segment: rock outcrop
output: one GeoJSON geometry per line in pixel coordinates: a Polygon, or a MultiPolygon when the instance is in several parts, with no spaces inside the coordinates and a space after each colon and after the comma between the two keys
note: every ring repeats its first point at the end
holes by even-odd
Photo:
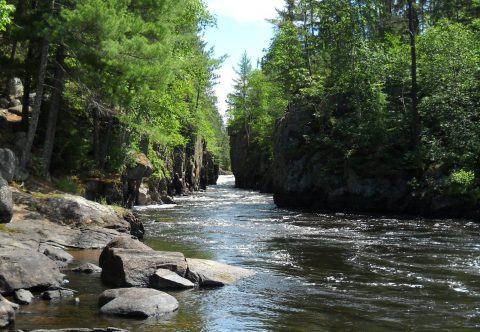
{"type": "Polygon", "coordinates": [[[0,249],[0,294],[10,294],[17,290],[24,289],[46,289],[50,287],[60,287],[64,276],[59,270],[55,262],[39,252],[25,249],[18,249],[14,250],[6,249],[0,249]]]}
{"type": "MultiPolygon", "coordinates": [[[[88,227],[104,230],[113,230],[122,233],[131,233],[139,238],[143,237],[143,226],[131,212],[121,208],[115,209],[111,206],[107,206],[94,202],[88,200],[82,197],[66,194],[54,194],[42,195],[44,194],[33,195],[16,190],[13,194],[15,204],[23,205],[33,209],[43,217],[49,221],[79,229],[84,229],[88,227]]],[[[112,239],[110,238],[107,243],[112,239]]]]}
{"type": "Polygon", "coordinates": [[[232,172],[235,176],[235,185],[237,188],[258,190],[264,192],[272,192],[273,188],[272,167],[270,157],[262,153],[260,148],[255,143],[248,140],[247,136],[243,130],[239,130],[229,129],[230,141],[230,152],[232,172]]]}
{"type": "Polygon", "coordinates": [[[179,305],[177,300],[170,295],[154,289],[144,288],[123,288],[121,289],[114,289],[108,290],[101,294],[99,298],[100,312],[103,314],[126,317],[141,318],[145,319],[151,317],[158,316],[173,312],[177,310],[179,305]]]}

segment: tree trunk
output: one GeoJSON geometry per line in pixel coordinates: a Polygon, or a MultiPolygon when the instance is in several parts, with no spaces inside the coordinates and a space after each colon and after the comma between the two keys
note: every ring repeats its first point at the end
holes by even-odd
{"type": "Polygon", "coordinates": [[[40,115],[42,100],[43,99],[44,85],[47,68],[48,59],[49,43],[46,39],[42,42],[40,66],[38,76],[38,84],[37,88],[35,101],[32,113],[32,117],[29,124],[29,128],[27,136],[27,141],[22,155],[21,162],[21,167],[25,167],[31,157],[31,151],[37,128],[40,115]]]}
{"type": "MultiPolygon", "coordinates": [[[[42,42],[40,62],[39,73],[38,71],[37,93],[32,113],[32,117],[27,135],[27,139],[25,147],[22,156],[20,166],[24,169],[31,157],[31,151],[37,128],[40,115],[42,101],[43,97],[45,78],[47,70],[49,47],[49,42],[46,37],[42,42]]],[[[51,12],[53,12],[55,4],[55,0],[51,0],[50,7],[51,12]]]]}
{"type": "Polygon", "coordinates": [[[416,35],[416,27],[414,11],[414,0],[408,0],[408,8],[409,30],[410,37],[411,59],[411,98],[412,102],[411,109],[411,143],[414,150],[418,149],[420,144],[420,117],[418,111],[418,97],[417,74],[416,35]]]}
{"type": "Polygon", "coordinates": [[[33,55],[33,51],[32,40],[29,43],[26,60],[25,61],[24,87],[24,94],[22,104],[22,115],[21,126],[23,131],[27,133],[29,129],[29,116],[30,100],[29,96],[31,91],[31,86],[32,80],[29,68],[32,61],[33,55]]]}
{"type": "Polygon", "coordinates": [[[64,71],[63,67],[65,56],[65,50],[64,46],[59,46],[56,53],[56,61],[54,81],[54,88],[50,106],[46,133],[42,159],[43,174],[48,178],[54,144],[56,129],[58,115],[61,97],[62,97],[64,81],[64,71]]]}

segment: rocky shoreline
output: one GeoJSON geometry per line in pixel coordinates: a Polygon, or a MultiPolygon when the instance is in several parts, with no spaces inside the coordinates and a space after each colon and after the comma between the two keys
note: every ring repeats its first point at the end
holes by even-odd
{"type": "MultiPolygon", "coordinates": [[[[34,301],[54,301],[75,300],[79,294],[73,289],[67,289],[68,283],[63,272],[71,268],[74,258],[68,250],[103,249],[99,259],[99,266],[91,264],[78,267],[74,272],[87,273],[101,273],[101,280],[112,288],[99,295],[99,313],[106,315],[141,318],[163,315],[178,310],[178,300],[163,291],[205,287],[216,287],[233,284],[240,279],[250,277],[254,272],[216,262],[186,257],[180,252],[156,251],[139,241],[144,235],[143,225],[131,211],[118,206],[103,205],[78,196],[56,192],[50,193],[31,192],[23,188],[11,187],[5,180],[0,187],[2,192],[0,212],[2,219],[0,225],[0,330],[7,328],[11,329],[15,322],[15,314],[18,309],[34,301]]],[[[124,331],[116,328],[100,329],[84,329],[75,328],[54,331],[104,332],[124,331]]]]}

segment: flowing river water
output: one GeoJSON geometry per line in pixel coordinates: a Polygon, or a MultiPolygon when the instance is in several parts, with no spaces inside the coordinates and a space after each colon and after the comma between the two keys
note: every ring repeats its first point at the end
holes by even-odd
{"type": "MultiPolygon", "coordinates": [[[[218,186],[209,187],[207,192],[179,199],[176,207],[150,208],[138,210],[149,234],[145,242],[155,249],[180,251],[191,257],[212,259],[257,271],[256,275],[235,285],[216,289],[170,292],[180,303],[179,311],[170,316],[142,321],[103,317],[98,314],[97,296],[105,287],[97,276],[79,276],[69,273],[70,287],[79,291],[79,303],[73,302],[48,304],[38,301],[22,310],[17,319],[17,328],[99,327],[114,326],[136,331],[343,331],[472,331],[480,328],[480,224],[469,221],[401,219],[344,214],[320,214],[295,212],[276,208],[270,195],[233,188],[233,177],[221,176],[218,186]]],[[[99,252],[76,252],[78,262],[95,260],[99,252]]]]}

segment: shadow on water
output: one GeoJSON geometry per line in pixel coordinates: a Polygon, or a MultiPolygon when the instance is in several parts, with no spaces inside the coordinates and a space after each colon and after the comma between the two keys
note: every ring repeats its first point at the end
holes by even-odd
{"type": "MultiPolygon", "coordinates": [[[[61,305],[36,302],[33,307],[25,307],[18,320],[18,328],[47,327],[73,327],[115,326],[137,331],[337,331],[349,330],[370,331],[394,331],[417,330],[426,331],[475,330],[480,327],[480,227],[476,222],[413,220],[338,214],[321,214],[293,212],[276,208],[270,195],[234,189],[232,177],[221,177],[219,185],[211,188],[205,193],[179,199],[179,206],[167,209],[144,209],[140,211],[148,236],[146,242],[157,250],[173,250],[185,252],[186,256],[213,259],[258,271],[255,277],[232,286],[214,290],[193,290],[171,294],[179,300],[180,310],[171,317],[148,321],[133,321],[103,317],[97,314],[97,296],[105,288],[97,276],[84,277],[68,274],[72,288],[79,290],[80,304],[66,303],[61,305]]],[[[83,254],[78,260],[92,260],[83,254]]]]}

